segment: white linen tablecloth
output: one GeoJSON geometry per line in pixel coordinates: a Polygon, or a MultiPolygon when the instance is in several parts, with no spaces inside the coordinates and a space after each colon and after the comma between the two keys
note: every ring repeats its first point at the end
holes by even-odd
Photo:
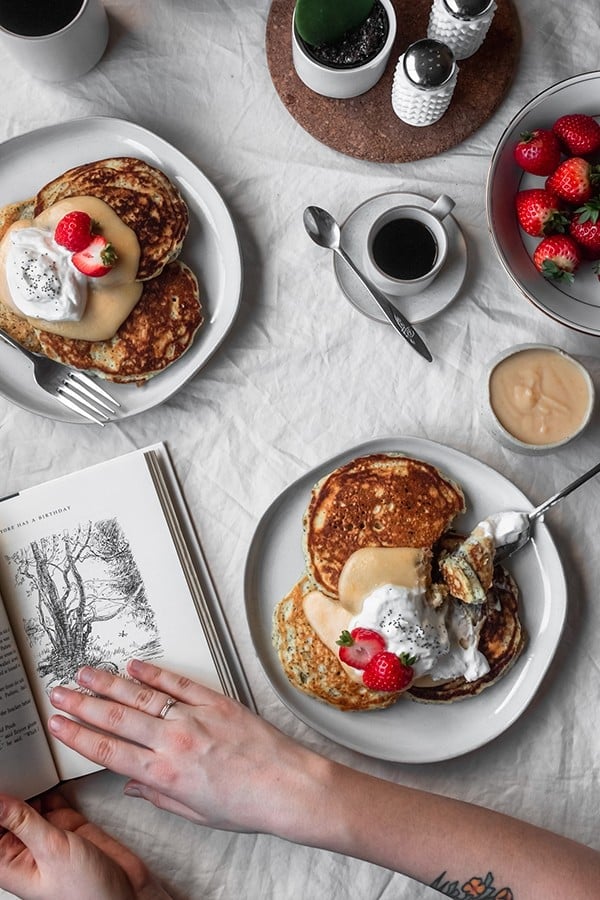
{"type": "MultiPolygon", "coordinates": [[[[242,247],[245,273],[241,308],[234,327],[220,350],[189,384],[162,406],[104,429],[58,423],[28,413],[0,398],[0,495],[159,440],[167,440],[261,714],[288,733],[328,756],[388,779],[488,805],[598,847],[599,758],[596,710],[600,689],[600,560],[598,545],[600,483],[595,482],[554,510],[548,520],[565,568],[570,596],[566,628],[554,662],[530,708],[508,731],[483,748],[456,760],[430,765],[401,765],[379,762],[338,746],[302,724],[275,697],[254,654],[243,611],[243,572],[247,549],[260,515],[281,490],[314,465],[365,440],[386,435],[411,435],[441,442],[479,458],[507,476],[536,504],[598,460],[598,418],[580,440],[560,452],[533,461],[501,448],[484,429],[478,413],[478,394],[485,364],[501,348],[526,340],[557,345],[581,358],[600,387],[600,341],[560,326],[527,302],[506,275],[489,241],[485,211],[485,181],[491,154],[507,123],[529,99],[556,81],[598,68],[600,25],[593,0],[549,4],[544,0],[518,0],[524,47],[514,83],[498,110],[475,135],[442,156],[400,165],[374,164],[348,158],[312,139],[287,112],[270,81],[264,45],[269,0],[106,0],[112,34],[106,54],[95,70],[75,83],[55,85],[36,82],[0,53],[3,76],[0,140],[81,116],[109,115],[133,121],[159,134],[189,156],[217,187],[233,216],[242,247]],[[420,328],[436,360],[423,365],[391,328],[362,316],[345,299],[334,278],[331,255],[313,246],[303,230],[302,209],[311,202],[329,208],[341,221],[366,198],[391,190],[412,191],[433,198],[445,191],[456,198],[455,214],[468,244],[469,268],[461,293],[444,313],[420,328]]],[[[349,894],[362,898],[434,898],[437,892],[367,863],[289,844],[268,836],[234,835],[196,826],[122,795],[123,779],[104,772],[67,785],[66,792],[92,818],[133,846],[178,898],[342,898],[349,894]]],[[[399,842],[410,816],[398,826],[399,842]]]]}

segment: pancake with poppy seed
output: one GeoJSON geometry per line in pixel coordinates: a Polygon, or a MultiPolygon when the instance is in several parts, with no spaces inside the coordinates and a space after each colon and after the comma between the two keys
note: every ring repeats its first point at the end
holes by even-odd
{"type": "Polygon", "coordinates": [[[167,264],[179,255],[189,224],[188,208],[178,190],[165,174],[143,160],[132,157],[118,157],[99,160],[72,168],[44,186],[36,195],[34,209],[35,216],[60,201],[70,197],[96,197],[108,204],[125,224],[136,234],[140,248],[140,258],[137,276],[138,280],[148,280],[158,275],[167,264]]]}
{"type": "Polygon", "coordinates": [[[398,453],[381,453],[358,458],[334,470],[315,485],[303,520],[303,547],[308,573],[315,585],[328,596],[336,598],[339,575],[348,557],[361,547],[432,547],[459,514],[466,510],[462,488],[433,465],[398,453]]]}
{"type": "Polygon", "coordinates": [[[43,353],[54,360],[114,382],[128,382],[143,383],[182,356],[191,345],[195,334],[203,322],[203,317],[197,279],[187,265],[177,259],[166,266],[159,276],[145,283],[140,300],[112,339],[92,342],[67,338],[39,330],[37,334],[43,353]]]}
{"type": "Polygon", "coordinates": [[[339,659],[319,638],[309,622],[304,609],[304,600],[311,590],[310,581],[304,576],[277,605],[274,610],[272,640],[284,672],[292,685],[300,691],[345,711],[354,711],[385,708],[395,703],[401,697],[398,692],[383,692],[371,690],[361,682],[351,679],[344,670],[339,659]]]}

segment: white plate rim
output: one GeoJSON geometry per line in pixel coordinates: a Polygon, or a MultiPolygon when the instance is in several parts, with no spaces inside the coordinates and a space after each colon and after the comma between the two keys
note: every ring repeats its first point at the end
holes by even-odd
{"type": "MultiPolygon", "coordinates": [[[[559,310],[553,309],[538,296],[525,277],[520,277],[515,270],[515,264],[523,264],[524,260],[512,261],[498,233],[498,216],[495,204],[495,180],[497,176],[497,170],[505,155],[512,157],[512,143],[522,122],[549,99],[572,87],[600,80],[600,71],[591,71],[574,76],[555,83],[537,94],[515,114],[504,130],[491,157],[486,182],[486,213],[488,230],[492,244],[504,269],[518,289],[530,303],[551,319],[579,333],[600,336],[600,308],[597,314],[597,325],[593,325],[571,319],[559,310]]],[[[573,299],[565,290],[556,285],[547,284],[540,275],[531,268],[532,283],[541,295],[551,290],[561,294],[568,306],[573,299]]],[[[542,181],[526,174],[521,174],[515,165],[517,184],[522,183],[522,187],[542,186],[542,181]]],[[[537,240],[521,234],[521,239],[531,254],[537,240]]],[[[570,106],[565,112],[588,111],[570,106]]],[[[600,115],[600,101],[593,112],[596,116],[600,115]]],[[[519,231],[515,216],[515,230],[519,231]]],[[[541,121],[540,127],[546,127],[541,121]]],[[[530,260],[526,264],[533,266],[530,260]]]]}
{"type": "Polygon", "coordinates": [[[285,676],[271,642],[272,610],[303,572],[300,510],[306,507],[313,484],[331,470],[358,456],[395,450],[430,462],[463,485],[470,511],[456,522],[465,531],[490,512],[490,502],[499,510],[509,504],[528,511],[534,506],[510,480],[479,460],[453,448],[423,438],[394,436],[374,439],[351,448],[307,471],[281,492],[264,512],[256,527],[247,555],[244,577],[244,598],[247,621],[254,649],[268,682],[283,704],[304,723],[336,743],[368,756],[397,763],[433,763],[455,758],[480,748],[502,734],[520,717],[532,701],[545,676],[560,641],[566,616],[567,594],[563,567],[547,526],[540,521],[531,544],[506,563],[522,590],[522,616],[528,632],[528,642],[518,661],[502,679],[476,697],[446,705],[433,705],[404,700],[387,710],[360,712],[342,712],[293,688],[285,676]]]}
{"type": "MultiPolygon", "coordinates": [[[[123,407],[111,421],[117,422],[155,407],[168,399],[197,374],[219,348],[234,324],[241,302],[243,274],[241,249],[233,220],[219,192],[198,166],[170,143],[149,129],[126,120],[110,116],[87,116],[39,128],[8,139],[0,144],[0,206],[33,196],[44,183],[71,167],[95,159],[127,155],[140,157],[164,171],[182,193],[190,211],[190,228],[180,258],[189,263],[199,279],[205,320],[191,347],[181,358],[140,388],[133,385],[108,383],[107,388],[123,407]],[[15,193],[6,164],[18,157],[18,172],[28,160],[32,171],[30,193],[15,193]],[[42,155],[56,162],[45,162],[46,178],[35,175],[40,167],[36,163],[42,155]],[[204,242],[215,251],[208,263],[201,252],[204,242]],[[67,143],[74,149],[65,150],[67,143]]],[[[27,361],[0,341],[0,373],[7,369],[11,375],[0,380],[0,395],[21,408],[47,418],[71,424],[86,424],[85,420],[45,395],[32,381],[27,361]]]]}

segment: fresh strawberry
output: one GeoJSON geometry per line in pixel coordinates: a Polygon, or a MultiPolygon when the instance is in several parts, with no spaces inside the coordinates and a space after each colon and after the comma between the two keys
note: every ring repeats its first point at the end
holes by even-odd
{"type": "Polygon", "coordinates": [[[559,208],[560,202],[558,198],[550,192],[543,189],[534,188],[520,191],[516,194],[515,201],[517,218],[522,229],[528,234],[539,237],[552,233],[561,233],[565,231],[568,223],[568,218],[559,208]]]}
{"type": "Polygon", "coordinates": [[[54,236],[56,243],[72,252],[77,252],[86,248],[90,243],[92,239],[92,219],[86,212],[75,210],[68,213],[60,219],[55,229],[54,236]]]}
{"type": "Polygon", "coordinates": [[[76,253],[72,256],[72,261],[75,267],[84,274],[89,277],[100,277],[106,275],[114,266],[117,260],[117,256],[111,244],[102,235],[96,235],[86,248],[76,253]]]}
{"type": "Polygon", "coordinates": [[[350,666],[359,669],[365,669],[372,658],[386,648],[386,641],[380,633],[370,629],[357,627],[350,632],[343,630],[337,642],[340,648],[338,654],[341,661],[350,666]]]}
{"type": "Polygon", "coordinates": [[[569,232],[582,249],[583,255],[590,259],[600,259],[600,200],[592,199],[576,210],[569,227],[569,232]]]}
{"type": "Polygon", "coordinates": [[[530,132],[522,132],[520,141],[514,146],[514,157],[517,164],[527,172],[537,175],[546,176],[551,174],[559,164],[561,156],[561,147],[558,139],[552,131],[544,129],[537,129],[530,132]]]}
{"type": "Polygon", "coordinates": [[[553,133],[558,137],[566,152],[574,156],[583,156],[594,153],[600,148],[600,124],[591,116],[583,114],[569,114],[559,118],[552,127],[553,133]]]}
{"type": "Polygon", "coordinates": [[[546,180],[545,185],[546,189],[555,194],[560,198],[572,204],[581,204],[586,202],[593,194],[595,184],[598,180],[598,168],[594,167],[586,160],[580,157],[570,157],[558,165],[556,169],[546,180]]]}
{"type": "Polygon", "coordinates": [[[382,651],[373,657],[363,672],[363,681],[366,686],[374,690],[391,692],[402,691],[409,687],[414,677],[413,663],[417,660],[404,654],[400,656],[388,651],[382,651]]]}
{"type": "Polygon", "coordinates": [[[532,258],[536,267],[547,279],[569,283],[573,281],[575,272],[581,261],[582,253],[577,243],[569,235],[552,235],[544,238],[538,245],[532,258]]]}

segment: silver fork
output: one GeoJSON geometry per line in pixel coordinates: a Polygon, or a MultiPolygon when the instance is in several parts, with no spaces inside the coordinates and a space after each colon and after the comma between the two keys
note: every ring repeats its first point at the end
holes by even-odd
{"type": "Polygon", "coordinates": [[[73,370],[40,354],[35,353],[26,349],[0,328],[0,338],[9,345],[24,355],[32,364],[34,381],[44,390],[65,406],[88,420],[102,426],[116,413],[120,405],[109,393],[84,373],[73,370]]]}

